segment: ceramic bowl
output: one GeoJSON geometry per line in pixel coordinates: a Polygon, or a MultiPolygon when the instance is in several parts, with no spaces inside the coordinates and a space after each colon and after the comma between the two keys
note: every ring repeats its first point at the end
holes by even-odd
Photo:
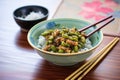
{"type": "MultiPolygon", "coordinates": [[[[32,27],[28,33],[28,34],[27,38],[29,43],[35,50],[39,55],[48,61],[53,63],[54,64],[62,66],[70,66],[76,64],[85,60],[90,56],[101,43],[103,39],[103,33],[100,31],[97,32],[90,36],[89,39],[90,40],[92,44],[92,48],[91,48],[88,50],[84,51],[80,51],[76,53],[57,53],[45,51],[39,48],[38,47],[38,39],[41,33],[45,31],[46,30],[50,29],[61,28],[63,26],[65,26],[69,28],[76,27],[78,29],[80,29],[89,25],[89,23],[85,21],[77,19],[65,18],[60,18],[58,19],[53,19],[45,21],[42,22],[37,24],[33,27],[32,27]],[[53,26],[56,25],[59,24],[61,24],[57,26],[53,26]]],[[[91,28],[87,30],[86,29],[86,33],[88,33],[94,30],[96,28],[95,26],[91,28]]]]}
{"type": "Polygon", "coordinates": [[[32,5],[27,5],[29,6],[24,6],[16,9],[13,13],[13,16],[16,22],[20,27],[22,31],[26,31],[26,32],[32,27],[36,24],[47,19],[48,17],[49,12],[48,9],[42,6],[32,5]]]}

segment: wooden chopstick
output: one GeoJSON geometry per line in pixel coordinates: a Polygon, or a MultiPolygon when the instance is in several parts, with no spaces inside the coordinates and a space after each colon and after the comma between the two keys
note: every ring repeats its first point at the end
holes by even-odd
{"type": "MultiPolygon", "coordinates": [[[[74,75],[77,77],[78,74],[75,74],[79,72],[79,74],[84,71],[82,69],[87,66],[88,64],[91,63],[92,60],[98,57],[95,57],[90,60],[82,66],[76,71],[67,78],[66,78],[66,80],[69,80],[71,76],[71,77],[74,75]],[[81,71],[81,72],[78,71],[81,71]],[[82,71],[81,70],[82,70],[82,71]]],[[[104,48],[101,53],[107,48],[108,48],[109,46],[106,47],[106,48],[104,48]]],[[[75,77],[71,78],[71,80],[74,80],[75,79],[75,77]]],[[[114,42],[112,41],[110,44],[114,42]]],[[[101,54],[99,54],[97,56],[101,54]]]]}
{"type": "Polygon", "coordinates": [[[105,26],[114,20],[116,18],[112,18],[114,16],[111,15],[107,17],[93,24],[83,28],[78,31],[81,32],[85,30],[90,28],[91,27],[95,26],[100,23],[106,20],[111,18],[113,19],[110,20],[102,26],[97,29],[96,29],[87,35],[85,35],[86,38],[90,36],[105,26]]]}
{"type": "Polygon", "coordinates": [[[79,77],[79,80],[81,80],[110,51],[110,49],[112,49],[112,47],[119,41],[119,38],[116,38],[112,40],[105,48],[102,49],[97,55],[92,58],[83,65],[84,65],[77,69],[77,70],[67,77],[65,80],[75,80],[76,78],[78,78],[79,75],[81,75],[81,76],[79,77]],[[83,72],[85,72],[84,74],[83,72]],[[81,74],[82,74],[82,75],[81,74]]]}
{"type": "Polygon", "coordinates": [[[89,37],[90,36],[99,30],[104,27],[108,24],[114,20],[116,19],[114,18],[113,18],[106,23],[100,27],[98,28],[86,35],[86,37],[89,37]]]}
{"type": "MultiPolygon", "coordinates": [[[[97,56],[102,55],[98,53],[95,57],[92,58],[82,66],[76,70],[76,71],[66,78],[66,80],[69,80],[71,77],[71,80],[74,80],[75,78],[76,77],[82,72],[80,71],[86,67],[86,66],[90,65],[91,61],[94,61],[92,60],[97,58],[97,56]],[[80,72],[79,73],[79,74],[76,73],[80,72]],[[75,76],[74,77],[74,75],[75,75],[75,76]]],[[[108,46],[108,45],[100,51],[102,53],[108,46]]],[[[114,42],[112,41],[110,44],[112,44],[114,42]]],[[[115,39],[116,39],[116,38],[115,37],[115,39]]]]}
{"type": "Polygon", "coordinates": [[[95,26],[100,23],[108,19],[114,17],[111,15],[95,23],[83,28],[79,30],[81,32],[93,26],[95,26]]]}
{"type": "Polygon", "coordinates": [[[105,51],[94,63],[94,65],[93,63],[91,67],[90,65],[90,69],[89,67],[78,79],[79,80],[81,80],[88,72],[94,68],[96,64],[102,60],[103,58],[113,47],[119,40],[119,38],[118,38],[114,41],[116,42],[112,42],[114,43],[110,45],[105,51]]]}

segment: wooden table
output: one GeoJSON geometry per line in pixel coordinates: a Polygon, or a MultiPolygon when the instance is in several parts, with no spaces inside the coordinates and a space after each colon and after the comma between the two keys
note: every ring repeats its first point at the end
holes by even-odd
{"type": "MultiPolygon", "coordinates": [[[[83,64],[84,63],[79,63],[73,66],[66,67],[60,66],[55,65],[45,60],[38,55],[31,47],[28,43],[26,37],[27,37],[27,33],[21,31],[19,27],[15,22],[12,17],[8,16],[13,14],[8,14],[6,10],[10,11],[9,10],[9,9],[4,8],[3,5],[0,5],[2,8],[3,13],[2,11],[0,14],[2,14],[1,18],[0,19],[0,80],[63,80],[75,70],[83,64]]],[[[120,41],[110,52],[96,67],[83,78],[83,80],[120,80],[120,50],[119,45],[120,47],[120,41]]],[[[99,51],[101,49],[113,39],[115,37],[109,36],[104,36],[104,39],[101,45],[98,47],[96,52],[95,53],[99,51]]]]}

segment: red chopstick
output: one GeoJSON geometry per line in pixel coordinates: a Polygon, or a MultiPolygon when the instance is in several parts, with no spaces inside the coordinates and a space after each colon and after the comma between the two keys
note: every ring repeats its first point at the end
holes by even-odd
{"type": "Polygon", "coordinates": [[[85,36],[86,38],[90,36],[105,26],[114,20],[115,18],[114,19],[112,15],[109,16],[93,24],[81,29],[82,30],[78,30],[81,32],[85,30],[90,28],[91,27],[95,26],[100,23],[108,19],[110,19],[109,21],[105,23],[105,24],[98,28],[97,28],[93,31],[86,35],[85,36]],[[111,19],[109,18],[113,18],[111,19]]]}

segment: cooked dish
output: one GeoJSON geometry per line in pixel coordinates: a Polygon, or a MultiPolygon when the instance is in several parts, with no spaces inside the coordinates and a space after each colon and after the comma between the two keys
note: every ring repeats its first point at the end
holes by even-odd
{"type": "Polygon", "coordinates": [[[51,29],[47,30],[42,33],[41,34],[38,41],[39,48],[40,46],[43,50],[48,51],[50,51],[58,53],[73,53],[84,50],[88,49],[92,47],[90,40],[85,38],[84,35],[86,35],[82,32],[81,34],[76,28],[65,28],[65,27],[61,29],[51,29]]]}

